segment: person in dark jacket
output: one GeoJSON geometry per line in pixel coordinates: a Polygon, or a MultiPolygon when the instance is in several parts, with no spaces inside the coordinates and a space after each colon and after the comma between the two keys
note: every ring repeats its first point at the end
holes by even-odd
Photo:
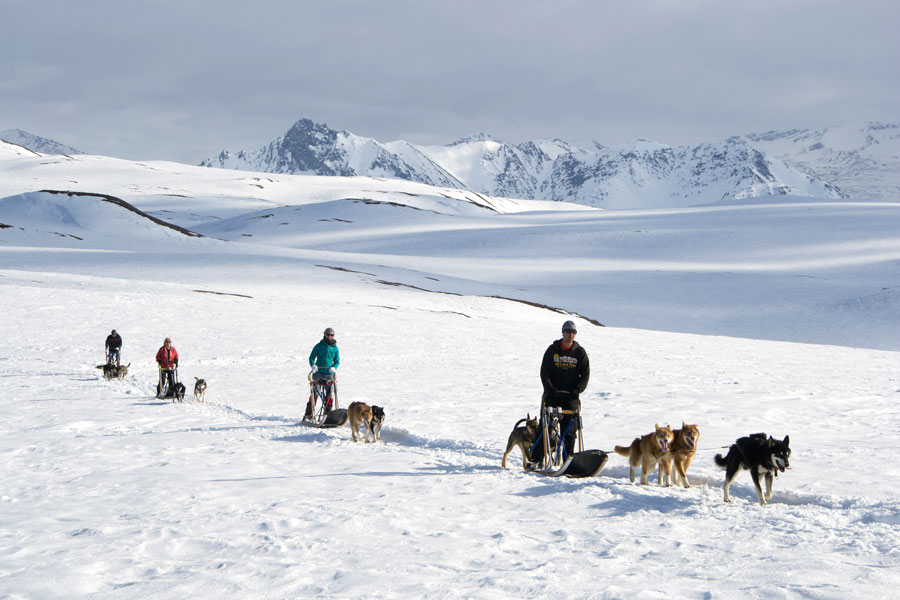
{"type": "MultiPolygon", "coordinates": [[[[590,369],[588,356],[584,348],[575,341],[577,330],[573,321],[566,321],[562,327],[562,338],[553,342],[545,351],[541,365],[540,374],[543,387],[542,403],[546,406],[556,406],[568,410],[580,409],[580,395],[586,389],[590,375],[590,369]]],[[[576,433],[574,425],[565,436],[565,448],[569,455],[574,452],[576,433]]],[[[566,415],[561,418],[561,431],[566,431],[572,420],[572,416],[566,415]]]]}
{"type": "Polygon", "coordinates": [[[179,358],[177,350],[172,345],[171,338],[167,337],[164,341],[164,345],[157,352],[156,358],[160,371],[160,378],[157,390],[157,397],[159,397],[164,387],[168,390],[173,390],[175,385],[175,369],[177,368],[179,358]],[[168,386],[163,385],[167,380],[168,386]]]}
{"type": "Polygon", "coordinates": [[[122,339],[114,328],[106,339],[105,344],[105,349],[107,357],[107,363],[111,365],[114,359],[116,367],[120,367],[120,352],[123,340],[122,339]]]}
{"type": "MultiPolygon", "coordinates": [[[[333,402],[333,383],[336,376],[336,371],[340,364],[340,355],[335,336],[334,328],[329,327],[324,330],[323,339],[316,344],[310,354],[309,359],[312,381],[323,380],[327,382],[326,389],[326,411],[331,409],[333,402]]],[[[313,411],[313,396],[311,392],[304,418],[311,418],[313,411]]]]}

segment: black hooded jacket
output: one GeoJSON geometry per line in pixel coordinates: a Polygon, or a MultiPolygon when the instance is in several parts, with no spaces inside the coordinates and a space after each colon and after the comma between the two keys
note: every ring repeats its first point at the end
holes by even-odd
{"type": "Polygon", "coordinates": [[[120,349],[122,345],[122,338],[118,333],[114,335],[110,334],[107,338],[105,344],[106,348],[110,350],[116,349],[120,349]]]}
{"type": "Polygon", "coordinates": [[[578,396],[586,389],[590,375],[589,359],[585,350],[575,341],[569,350],[563,350],[561,345],[562,339],[552,342],[544,354],[541,366],[540,374],[544,392],[544,398],[558,391],[566,391],[578,396]]]}

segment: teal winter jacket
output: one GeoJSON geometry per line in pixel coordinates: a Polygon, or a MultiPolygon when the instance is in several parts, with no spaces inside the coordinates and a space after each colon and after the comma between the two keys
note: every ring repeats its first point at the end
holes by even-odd
{"type": "Polygon", "coordinates": [[[336,342],[333,341],[330,343],[324,339],[315,345],[309,357],[309,365],[315,364],[318,368],[318,372],[327,372],[329,368],[333,368],[337,369],[340,363],[340,355],[336,342]]]}

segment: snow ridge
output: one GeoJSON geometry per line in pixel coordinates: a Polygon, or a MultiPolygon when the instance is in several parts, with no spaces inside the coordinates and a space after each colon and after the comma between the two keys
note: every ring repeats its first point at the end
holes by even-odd
{"type": "Polygon", "coordinates": [[[51,154],[74,155],[83,154],[83,152],[55,141],[41,137],[19,129],[9,129],[0,132],[0,140],[21,146],[36,153],[45,154],[51,154]]]}

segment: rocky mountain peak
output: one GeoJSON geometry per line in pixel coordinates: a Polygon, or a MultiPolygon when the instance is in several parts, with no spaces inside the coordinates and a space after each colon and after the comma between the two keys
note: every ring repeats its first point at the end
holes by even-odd
{"type": "Polygon", "coordinates": [[[479,132],[456,140],[446,145],[449,147],[480,142],[491,142],[502,143],[501,141],[490,135],[485,133],[479,132]]]}

